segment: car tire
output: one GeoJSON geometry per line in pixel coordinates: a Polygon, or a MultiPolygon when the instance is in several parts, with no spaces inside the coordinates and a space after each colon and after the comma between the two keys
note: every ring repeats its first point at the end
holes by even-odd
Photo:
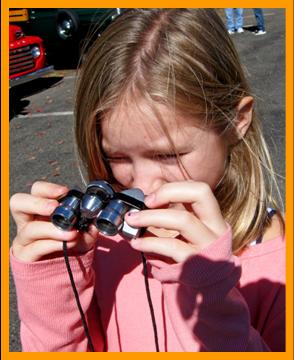
{"type": "Polygon", "coordinates": [[[56,30],[59,38],[63,40],[70,40],[74,38],[77,34],[79,29],[79,17],[74,11],[66,9],[61,9],[57,11],[56,20],[56,30]]]}

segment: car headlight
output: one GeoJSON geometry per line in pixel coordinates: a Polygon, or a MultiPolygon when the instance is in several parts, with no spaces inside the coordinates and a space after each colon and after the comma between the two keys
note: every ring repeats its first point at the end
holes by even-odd
{"type": "Polygon", "coordinates": [[[39,47],[35,45],[35,47],[34,45],[31,49],[31,53],[34,58],[38,58],[41,54],[40,48],[39,47]]]}

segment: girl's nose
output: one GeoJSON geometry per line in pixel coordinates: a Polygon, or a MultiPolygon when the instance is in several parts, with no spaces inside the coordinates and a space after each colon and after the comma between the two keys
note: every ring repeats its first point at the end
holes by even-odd
{"type": "Polygon", "coordinates": [[[153,192],[159,188],[164,182],[161,169],[155,164],[149,164],[145,163],[144,165],[143,163],[138,166],[134,166],[133,169],[132,179],[133,179],[132,183],[132,187],[141,189],[145,195],[147,195],[153,192]]]}
{"type": "Polygon", "coordinates": [[[155,179],[156,178],[150,179],[149,176],[147,180],[147,176],[146,174],[146,178],[137,178],[133,180],[132,187],[134,188],[138,188],[142,190],[145,195],[148,195],[157,190],[163,183],[159,178],[155,179]]]}

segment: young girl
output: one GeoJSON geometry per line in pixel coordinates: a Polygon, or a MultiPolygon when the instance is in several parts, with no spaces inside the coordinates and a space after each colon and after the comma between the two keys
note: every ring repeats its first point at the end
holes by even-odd
{"type": "Polygon", "coordinates": [[[91,49],[81,70],[76,103],[76,138],[80,156],[90,180],[104,179],[116,189],[140,188],[145,194],[146,210],[124,216],[129,225],[148,228],[144,236],[130,241],[120,236],[103,237],[92,224],[87,232],[58,230],[48,218],[58,204],[57,200],[68,191],[68,187],[39,181],[33,185],[30,194],[15,194],[11,200],[11,210],[18,229],[11,251],[11,263],[17,291],[23,351],[98,351],[121,352],[152,351],[170,352],[227,351],[283,351],[285,347],[285,285],[284,230],[283,219],[272,194],[273,170],[254,110],[254,100],[243,74],[236,51],[219,16],[213,9],[132,9],[124,13],[104,32],[91,49]],[[63,240],[67,242],[70,264],[92,343],[86,336],[62,255],[63,240]],[[141,251],[146,257],[150,296],[146,296],[141,251]]]}

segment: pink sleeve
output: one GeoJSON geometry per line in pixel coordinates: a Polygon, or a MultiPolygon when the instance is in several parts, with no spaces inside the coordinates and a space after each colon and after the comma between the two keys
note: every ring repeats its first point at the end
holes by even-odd
{"type": "MultiPolygon", "coordinates": [[[[16,288],[19,315],[21,323],[21,341],[24,352],[83,352],[88,351],[88,344],[82,324],[80,314],[77,307],[63,257],[31,263],[25,263],[15,258],[11,252],[10,260],[16,288]]],[[[103,342],[98,326],[97,315],[98,311],[93,302],[94,282],[94,273],[91,266],[94,252],[93,250],[82,256],[76,257],[70,257],[70,263],[83,310],[88,320],[88,324],[94,345],[95,351],[102,350],[103,342]]]]}
{"type": "Polygon", "coordinates": [[[183,263],[172,265],[167,265],[155,260],[150,260],[153,276],[162,282],[168,310],[174,330],[184,351],[193,352],[197,351],[210,352],[236,351],[240,352],[247,351],[270,351],[258,332],[251,327],[249,310],[246,302],[236,287],[241,274],[241,270],[238,258],[232,255],[231,250],[232,235],[230,228],[225,234],[200,253],[192,257],[183,263]]]}

